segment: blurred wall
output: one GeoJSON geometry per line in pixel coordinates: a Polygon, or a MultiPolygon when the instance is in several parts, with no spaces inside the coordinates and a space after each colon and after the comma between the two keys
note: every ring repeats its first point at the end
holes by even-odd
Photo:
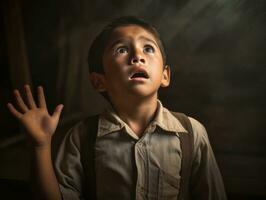
{"type": "MultiPolygon", "coordinates": [[[[22,51],[27,57],[28,68],[33,86],[41,85],[45,87],[50,111],[60,102],[65,105],[62,122],[74,121],[86,115],[100,112],[107,103],[98,94],[93,91],[88,81],[87,54],[90,43],[108,20],[123,15],[137,15],[151,22],[157,27],[163,38],[172,72],[171,84],[169,88],[160,91],[160,98],[165,106],[172,110],[186,113],[202,122],[208,130],[208,134],[220,167],[228,194],[231,199],[266,199],[266,151],[265,123],[266,105],[265,101],[266,67],[266,25],[266,2],[262,0],[200,0],[174,0],[164,1],[160,0],[128,1],[107,0],[51,1],[40,1],[26,0],[19,3],[21,12],[18,17],[23,27],[23,35],[13,35],[25,41],[25,47],[22,51]]],[[[26,141],[22,139],[1,148],[0,155],[5,162],[0,170],[1,177],[8,178],[16,178],[15,174],[20,174],[21,179],[27,179],[28,164],[24,164],[24,169],[16,171],[15,163],[20,162],[15,153],[18,146],[27,152],[26,141]]],[[[11,68],[13,57],[8,53],[5,64],[11,68]]],[[[15,86],[11,78],[6,93],[11,98],[10,90],[15,86]]],[[[21,134],[9,134],[9,128],[5,128],[5,139],[16,136],[21,134]]],[[[5,4],[5,8],[8,13],[15,12],[12,4],[5,4]]],[[[1,50],[8,49],[10,39],[3,35],[7,46],[2,46],[1,50]]],[[[11,18],[5,19],[2,26],[7,27],[12,23],[11,18]]],[[[13,72],[5,68],[6,77],[11,77],[13,72]]],[[[6,112],[5,119],[11,118],[6,112]]],[[[20,153],[27,158],[27,153],[20,153]]]]}

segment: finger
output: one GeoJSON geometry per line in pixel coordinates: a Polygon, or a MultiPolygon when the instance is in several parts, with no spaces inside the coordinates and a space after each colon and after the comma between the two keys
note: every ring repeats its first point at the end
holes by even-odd
{"type": "Polygon", "coordinates": [[[23,114],[17,111],[11,103],[8,103],[7,106],[12,115],[19,119],[23,116],[23,114]]]}
{"type": "Polygon", "coordinates": [[[39,107],[43,108],[47,108],[45,97],[44,93],[43,88],[44,87],[40,86],[38,88],[38,95],[39,107]]]}
{"type": "Polygon", "coordinates": [[[16,101],[18,105],[21,110],[21,111],[26,112],[28,111],[28,108],[24,102],[21,96],[19,91],[18,90],[14,90],[14,94],[16,99],[16,101]]]}
{"type": "Polygon", "coordinates": [[[27,99],[28,104],[29,108],[32,108],[30,109],[36,108],[36,106],[32,93],[29,85],[26,85],[24,86],[25,88],[27,99]]]}
{"type": "Polygon", "coordinates": [[[60,116],[63,108],[63,105],[61,104],[56,107],[52,116],[54,118],[59,119],[60,116]]]}

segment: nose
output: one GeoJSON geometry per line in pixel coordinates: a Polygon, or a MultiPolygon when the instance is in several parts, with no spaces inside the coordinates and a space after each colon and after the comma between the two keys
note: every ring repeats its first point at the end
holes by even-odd
{"type": "Polygon", "coordinates": [[[140,63],[141,64],[145,64],[145,58],[143,56],[141,51],[137,49],[134,50],[136,51],[134,51],[132,56],[131,59],[131,64],[135,64],[140,63]]]}

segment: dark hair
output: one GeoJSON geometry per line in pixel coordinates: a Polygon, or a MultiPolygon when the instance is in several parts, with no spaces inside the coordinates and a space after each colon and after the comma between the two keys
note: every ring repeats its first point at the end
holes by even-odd
{"type": "Polygon", "coordinates": [[[144,21],[144,20],[134,16],[123,16],[125,17],[120,17],[115,19],[110,23],[104,27],[102,31],[98,34],[92,43],[89,52],[88,58],[89,72],[95,72],[99,73],[104,74],[102,59],[104,51],[112,33],[116,28],[129,25],[135,25],[140,26],[142,27],[153,35],[157,41],[159,47],[163,58],[163,63],[165,66],[166,62],[166,57],[164,47],[161,39],[159,34],[155,28],[155,27],[148,23],[144,21]]]}

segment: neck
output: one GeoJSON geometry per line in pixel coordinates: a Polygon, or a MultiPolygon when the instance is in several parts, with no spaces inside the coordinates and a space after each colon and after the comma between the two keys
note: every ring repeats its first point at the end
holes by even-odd
{"type": "Polygon", "coordinates": [[[157,95],[153,96],[155,97],[145,99],[141,99],[141,100],[138,98],[125,101],[121,101],[117,102],[118,101],[111,101],[113,102],[113,106],[115,110],[121,119],[126,123],[127,123],[130,128],[139,136],[141,136],[148,125],[153,119],[157,108],[157,95]]]}

